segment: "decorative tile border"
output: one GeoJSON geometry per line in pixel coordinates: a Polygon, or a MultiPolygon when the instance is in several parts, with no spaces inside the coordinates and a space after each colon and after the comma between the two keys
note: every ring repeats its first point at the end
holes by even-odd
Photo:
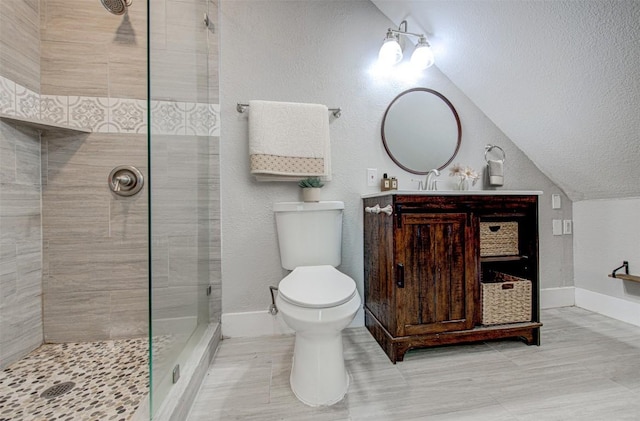
{"type": "Polygon", "coordinates": [[[69,126],[87,129],[97,132],[109,133],[109,103],[108,98],[68,96],[69,103],[68,108],[69,122],[69,126]]]}
{"type": "Polygon", "coordinates": [[[40,98],[39,94],[28,89],[16,83],[15,96],[16,116],[26,118],[35,119],[40,118],[40,98]]]}
{"type": "Polygon", "coordinates": [[[68,97],[62,96],[40,95],[40,119],[57,124],[62,124],[69,125],[68,110],[68,97]]]}
{"type": "Polygon", "coordinates": [[[220,104],[208,104],[210,114],[212,119],[210,122],[210,126],[209,135],[212,136],[220,136],[220,104]]]}
{"type": "Polygon", "coordinates": [[[186,122],[185,127],[186,134],[191,135],[204,136],[208,136],[211,119],[209,112],[208,104],[198,103],[183,103],[178,106],[184,109],[186,122]]]}
{"type": "Polygon", "coordinates": [[[118,133],[147,133],[147,101],[143,100],[128,99],[110,98],[109,103],[109,113],[110,131],[118,133]]]}
{"type": "Polygon", "coordinates": [[[182,135],[186,134],[185,129],[185,112],[181,108],[177,102],[159,101],[151,100],[151,113],[152,117],[151,124],[151,128],[152,134],[173,135],[182,135]]]}
{"type": "Polygon", "coordinates": [[[151,101],[151,109],[149,114],[146,100],[117,98],[71,96],[41,95],[26,88],[0,75],[0,113],[7,115],[40,120],[57,124],[64,124],[74,127],[87,129],[102,133],[127,133],[146,134],[148,129],[148,117],[152,116],[152,134],[175,135],[220,136],[220,104],[193,103],[170,101],[151,101]]]}
{"type": "Polygon", "coordinates": [[[15,104],[15,90],[16,86],[15,82],[0,76],[0,113],[8,115],[16,115],[15,104]]]}

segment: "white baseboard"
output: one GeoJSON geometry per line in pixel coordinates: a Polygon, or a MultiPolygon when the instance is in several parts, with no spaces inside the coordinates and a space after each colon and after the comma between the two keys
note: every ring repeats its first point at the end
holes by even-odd
{"type": "MultiPolygon", "coordinates": [[[[223,313],[221,318],[222,332],[223,338],[268,336],[272,335],[291,334],[295,332],[287,326],[280,314],[273,316],[267,311],[256,311],[252,312],[230,313],[223,313]]],[[[355,327],[364,326],[364,312],[362,307],[356,314],[354,319],[348,327],[355,327]]]]}
{"type": "Polygon", "coordinates": [[[266,336],[293,333],[291,329],[288,328],[280,315],[273,316],[267,310],[261,311],[233,313],[223,313],[221,317],[222,333],[223,338],[250,337],[266,336]]]}
{"type": "MultiPolygon", "coordinates": [[[[548,288],[540,290],[540,304],[542,309],[576,306],[634,325],[640,326],[640,304],[579,288],[573,287],[561,287],[559,288],[548,288]]],[[[228,313],[222,314],[222,334],[224,338],[239,337],[252,337],[285,334],[292,334],[293,332],[285,323],[280,315],[273,316],[267,311],[260,311],[256,312],[228,313]]],[[[364,312],[361,307],[349,327],[359,327],[364,326],[364,312]]]]}
{"type": "Polygon", "coordinates": [[[640,303],[630,301],[580,288],[575,288],[575,305],[584,309],[598,313],[633,325],[640,326],[640,303]]]}
{"type": "Polygon", "coordinates": [[[557,288],[548,288],[540,290],[540,305],[541,309],[546,309],[553,308],[575,306],[575,287],[559,287],[557,288]]]}

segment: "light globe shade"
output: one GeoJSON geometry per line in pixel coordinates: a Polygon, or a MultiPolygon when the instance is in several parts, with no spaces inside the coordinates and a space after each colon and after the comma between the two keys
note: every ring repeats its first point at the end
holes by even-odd
{"type": "Polygon", "coordinates": [[[389,34],[385,39],[383,44],[380,49],[378,59],[381,64],[389,66],[395,65],[401,61],[403,57],[403,55],[401,47],[396,39],[393,35],[389,36],[389,34]]]}
{"type": "Polygon", "coordinates": [[[411,65],[416,68],[422,70],[426,69],[434,64],[435,60],[433,52],[430,47],[429,43],[423,38],[421,38],[412,55],[411,60],[411,65]]]}

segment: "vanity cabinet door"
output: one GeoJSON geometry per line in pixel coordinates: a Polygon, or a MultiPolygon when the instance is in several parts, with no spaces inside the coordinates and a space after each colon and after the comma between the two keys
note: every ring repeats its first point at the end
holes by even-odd
{"type": "Polygon", "coordinates": [[[398,336],[417,335],[471,329],[474,325],[474,280],[475,274],[471,230],[467,223],[470,219],[466,213],[449,213],[437,214],[408,213],[401,216],[401,220],[396,233],[396,264],[397,330],[398,336]]]}

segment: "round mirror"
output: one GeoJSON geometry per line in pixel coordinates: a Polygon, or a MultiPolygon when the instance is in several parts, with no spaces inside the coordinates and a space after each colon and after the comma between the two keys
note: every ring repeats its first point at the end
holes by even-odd
{"type": "Polygon", "coordinates": [[[395,163],[403,169],[414,174],[425,174],[432,169],[442,170],[453,160],[459,149],[461,140],[461,126],[459,117],[455,109],[449,100],[437,91],[425,88],[413,88],[398,95],[389,105],[384,115],[381,128],[383,144],[388,154],[395,163]]]}

